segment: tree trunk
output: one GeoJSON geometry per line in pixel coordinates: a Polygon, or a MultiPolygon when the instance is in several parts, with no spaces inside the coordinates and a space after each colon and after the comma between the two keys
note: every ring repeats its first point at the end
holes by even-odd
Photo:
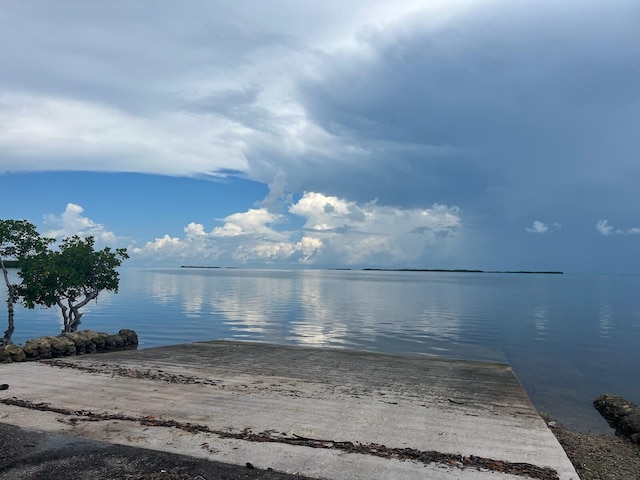
{"type": "MultiPolygon", "coordinates": [[[[90,302],[98,297],[99,291],[92,291],[85,294],[85,298],[77,304],[72,304],[75,299],[69,298],[68,301],[68,315],[63,311],[63,315],[65,318],[65,328],[64,332],[75,332],[81,323],[80,320],[83,314],[79,310],[90,302]]],[[[60,301],[58,305],[61,305],[60,301]]]]}
{"type": "Polygon", "coordinates": [[[76,332],[78,327],[81,323],[80,319],[82,315],[78,310],[79,307],[75,306],[70,308],[69,316],[70,322],[69,320],[69,325],[68,332],[76,332]]]}
{"type": "Polygon", "coordinates": [[[12,343],[12,335],[14,331],[14,305],[16,300],[15,295],[16,293],[15,286],[10,283],[6,266],[1,256],[0,259],[0,266],[2,270],[7,290],[8,323],[8,327],[4,334],[2,340],[0,340],[0,344],[4,345],[8,345],[12,343]]]}
{"type": "Polygon", "coordinates": [[[68,329],[69,321],[69,317],[67,313],[68,308],[64,306],[60,300],[59,298],[57,301],[58,306],[60,307],[63,318],[63,328],[62,333],[67,333],[71,331],[69,330],[68,329]]]}
{"type": "Polygon", "coordinates": [[[12,344],[12,335],[14,331],[15,327],[14,322],[14,305],[16,300],[15,295],[15,286],[11,285],[8,288],[9,292],[8,293],[7,303],[8,309],[8,327],[4,334],[3,338],[0,342],[3,345],[8,345],[12,344]]]}

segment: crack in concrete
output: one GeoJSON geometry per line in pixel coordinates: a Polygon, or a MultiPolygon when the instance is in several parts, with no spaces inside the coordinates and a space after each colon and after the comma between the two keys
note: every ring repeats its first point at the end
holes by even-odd
{"type": "Polygon", "coordinates": [[[0,403],[13,406],[35,410],[56,413],[67,416],[80,417],[69,421],[72,425],[79,421],[99,421],[118,420],[138,423],[143,426],[176,428],[187,432],[212,434],[225,439],[234,439],[255,442],[273,442],[305,447],[331,449],[349,453],[357,453],[384,458],[413,461],[427,465],[433,463],[449,467],[470,468],[492,471],[543,480],[560,480],[557,471],[547,467],[541,467],[528,463],[510,462],[472,455],[466,456],[435,451],[426,451],[410,448],[396,448],[374,443],[365,444],[358,442],[327,440],[309,438],[296,435],[288,436],[284,434],[274,435],[278,431],[272,430],[255,433],[248,427],[239,432],[215,430],[204,425],[157,418],[153,416],[132,416],[119,413],[96,412],[89,410],[74,410],[62,407],[56,407],[44,402],[36,403],[14,397],[0,399],[0,403]]]}

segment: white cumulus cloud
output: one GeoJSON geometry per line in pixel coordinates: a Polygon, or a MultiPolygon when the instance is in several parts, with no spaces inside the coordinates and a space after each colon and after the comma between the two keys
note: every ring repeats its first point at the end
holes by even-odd
{"type": "Polygon", "coordinates": [[[280,216],[269,212],[266,208],[260,208],[258,209],[249,209],[247,212],[235,213],[224,218],[225,224],[221,227],[216,227],[213,231],[213,236],[224,237],[249,236],[258,236],[275,239],[282,239],[282,235],[269,226],[282,221],[280,216]]]}
{"type": "Polygon", "coordinates": [[[82,215],[84,209],[79,205],[72,203],[68,203],[64,211],[61,215],[48,214],[44,216],[44,226],[50,230],[45,231],[44,235],[50,237],[59,238],[67,236],[77,235],[81,237],[94,236],[97,242],[112,243],[117,240],[117,236],[103,225],[95,222],[89,218],[82,215]]]}
{"type": "Polygon", "coordinates": [[[196,237],[200,236],[204,236],[207,234],[204,230],[204,226],[201,224],[197,224],[193,222],[190,222],[184,229],[185,232],[187,236],[196,237]]]}

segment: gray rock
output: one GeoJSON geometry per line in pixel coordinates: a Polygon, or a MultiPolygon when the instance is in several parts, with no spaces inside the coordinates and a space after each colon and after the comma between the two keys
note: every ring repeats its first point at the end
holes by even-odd
{"type": "Polygon", "coordinates": [[[118,334],[123,338],[125,347],[137,347],[138,343],[138,337],[135,331],[128,329],[121,329],[118,334]]]}
{"type": "Polygon", "coordinates": [[[81,355],[87,353],[87,342],[85,336],[80,334],[83,332],[74,332],[72,333],[62,333],[61,336],[66,338],[74,342],[75,350],[77,355],[81,355]]]}
{"type": "Polygon", "coordinates": [[[36,339],[28,340],[23,348],[25,354],[27,359],[31,360],[44,359],[52,358],[52,350],[50,342],[50,337],[42,337],[36,339]]]}
{"type": "Polygon", "coordinates": [[[95,335],[92,339],[93,343],[95,346],[95,352],[98,353],[105,351],[105,341],[108,334],[101,332],[92,332],[96,334],[95,335]]]}
{"type": "Polygon", "coordinates": [[[49,337],[49,341],[51,346],[52,357],[61,357],[72,356],[76,354],[76,349],[75,342],[69,338],[61,336],[57,337],[49,337]]]}
{"type": "Polygon", "coordinates": [[[113,335],[107,335],[105,338],[105,350],[109,351],[124,347],[124,339],[118,333],[113,335]]]}
{"type": "Polygon", "coordinates": [[[13,362],[22,362],[28,360],[22,347],[15,345],[8,345],[4,347],[5,351],[9,353],[13,362]]]}
{"type": "Polygon", "coordinates": [[[0,346],[0,364],[11,363],[12,363],[12,358],[10,353],[6,351],[6,346],[2,346],[1,348],[0,346]]]}
{"type": "Polygon", "coordinates": [[[640,445],[640,408],[633,403],[617,395],[601,395],[594,400],[593,404],[596,409],[612,427],[616,429],[616,433],[627,437],[635,443],[640,445]]]}

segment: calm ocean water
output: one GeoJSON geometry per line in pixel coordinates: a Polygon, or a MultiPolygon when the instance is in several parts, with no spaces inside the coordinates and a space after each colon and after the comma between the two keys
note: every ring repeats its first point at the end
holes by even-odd
{"type": "MultiPolygon", "coordinates": [[[[640,404],[640,276],[606,276],[303,270],[197,269],[152,269],[124,268],[121,272],[120,294],[100,296],[97,302],[87,306],[81,327],[110,332],[129,327],[137,331],[141,348],[212,339],[232,339],[446,357],[510,363],[535,405],[565,426],[584,431],[610,431],[590,403],[601,393],[616,393],[640,404]]],[[[58,334],[62,325],[57,309],[17,309],[14,342],[20,343],[37,336],[58,334]]]]}

